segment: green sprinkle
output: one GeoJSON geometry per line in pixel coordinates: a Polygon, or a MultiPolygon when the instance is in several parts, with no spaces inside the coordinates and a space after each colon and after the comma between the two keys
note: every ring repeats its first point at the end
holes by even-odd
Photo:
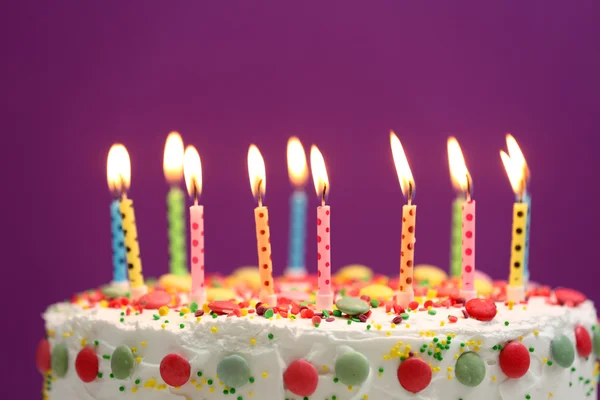
{"type": "Polygon", "coordinates": [[[184,314],[183,312],[180,312],[180,315],[181,317],[185,315],[184,314]]]}
{"type": "Polygon", "coordinates": [[[341,311],[339,310],[333,310],[333,315],[336,317],[341,317],[342,315],[341,311]]]}
{"type": "Polygon", "coordinates": [[[242,396],[238,396],[237,400],[243,400],[243,397],[242,396]]]}
{"type": "Polygon", "coordinates": [[[169,320],[166,320],[163,322],[168,323],[169,323],[169,320]]]}
{"type": "Polygon", "coordinates": [[[235,388],[231,388],[230,391],[231,394],[235,394],[236,391],[235,388]]]}
{"type": "Polygon", "coordinates": [[[407,313],[403,313],[399,315],[401,316],[403,320],[405,320],[409,319],[409,314],[407,313]]]}
{"type": "Polygon", "coordinates": [[[273,317],[274,315],[274,311],[271,309],[269,309],[265,311],[264,316],[264,317],[268,319],[273,317]]]}
{"type": "Polygon", "coordinates": [[[198,377],[201,377],[202,376],[202,372],[200,371],[198,371],[197,374],[198,377]]]}
{"type": "Polygon", "coordinates": [[[437,311],[433,309],[429,310],[428,309],[428,314],[433,316],[434,315],[438,314],[437,313],[437,311]]]}
{"type": "Polygon", "coordinates": [[[125,387],[124,386],[120,386],[119,389],[122,393],[125,389],[125,387]]]}
{"type": "Polygon", "coordinates": [[[447,340],[449,343],[452,339],[452,337],[451,336],[447,336],[447,340]]]}
{"type": "Polygon", "coordinates": [[[375,299],[371,299],[370,302],[371,307],[375,308],[379,307],[380,303],[379,300],[375,299]]]}
{"type": "Polygon", "coordinates": [[[114,378],[114,374],[112,373],[108,376],[110,376],[110,378],[114,378]]]}
{"type": "Polygon", "coordinates": [[[159,320],[160,318],[160,316],[156,314],[153,315],[154,320],[159,320]]]}
{"type": "Polygon", "coordinates": [[[530,347],[529,350],[529,352],[534,352],[534,348],[532,347],[530,347]]]}
{"type": "Polygon", "coordinates": [[[194,313],[198,310],[198,306],[197,302],[192,302],[190,306],[190,311],[194,313]]]}
{"type": "Polygon", "coordinates": [[[182,329],[186,326],[182,323],[179,325],[181,329],[182,329]]]}
{"type": "Polygon", "coordinates": [[[336,383],[340,380],[336,377],[333,378],[334,383],[336,383]]]}
{"type": "Polygon", "coordinates": [[[402,355],[400,358],[401,361],[404,361],[405,359],[404,355],[403,357],[402,355]]]}
{"type": "Polygon", "coordinates": [[[135,382],[136,385],[140,383],[140,379],[136,379],[135,382]]]}
{"type": "Polygon", "coordinates": [[[123,312],[121,312],[120,315],[123,316],[126,314],[123,312]]]}
{"type": "Polygon", "coordinates": [[[378,369],[379,373],[383,373],[384,371],[385,370],[381,367],[378,369]]]}
{"type": "Polygon", "coordinates": [[[325,318],[329,318],[330,316],[329,311],[327,310],[322,310],[323,314],[323,315],[325,318]]]}
{"type": "Polygon", "coordinates": [[[552,366],[553,363],[550,359],[547,363],[548,366],[552,366]]]}
{"type": "Polygon", "coordinates": [[[423,353],[427,350],[425,348],[421,348],[420,351],[421,352],[423,353]]]}
{"type": "Polygon", "coordinates": [[[509,324],[509,321],[505,321],[504,324],[506,326],[510,325],[509,324]]]}
{"type": "Polygon", "coordinates": [[[250,383],[254,383],[255,379],[254,377],[250,377],[249,380],[250,383]]]}
{"type": "Polygon", "coordinates": [[[97,340],[95,340],[94,343],[95,346],[98,346],[99,345],[99,341],[97,340]]]}
{"type": "Polygon", "coordinates": [[[210,379],[206,382],[210,385],[212,385],[213,381],[214,380],[210,379]]]}
{"type": "Polygon", "coordinates": [[[370,330],[371,329],[371,325],[369,324],[366,326],[367,330],[370,330]]]}
{"type": "Polygon", "coordinates": [[[99,377],[97,378],[102,378],[103,377],[103,373],[101,372],[99,372],[97,376],[99,377]]]}
{"type": "Polygon", "coordinates": [[[124,322],[124,318],[120,318],[120,322],[123,323],[124,322]]]}
{"type": "Polygon", "coordinates": [[[460,345],[461,347],[465,347],[465,343],[461,343],[460,345]]]}
{"type": "Polygon", "coordinates": [[[320,327],[319,326],[319,323],[315,323],[314,326],[316,328],[320,327]]]}
{"type": "Polygon", "coordinates": [[[352,322],[352,320],[349,319],[347,323],[349,326],[352,322]]]}
{"type": "Polygon", "coordinates": [[[428,356],[429,354],[431,356],[433,353],[430,349],[428,352],[428,356]]]}
{"type": "Polygon", "coordinates": [[[110,355],[106,355],[106,354],[102,356],[103,358],[104,359],[108,360],[112,357],[110,355]]]}
{"type": "Polygon", "coordinates": [[[228,393],[229,395],[229,391],[226,389],[224,389],[223,392],[223,394],[227,395],[228,393]]]}
{"type": "Polygon", "coordinates": [[[531,397],[530,395],[526,395],[525,398],[526,399],[528,400],[532,398],[531,397]]]}
{"type": "Polygon", "coordinates": [[[497,344],[496,346],[495,344],[492,348],[493,350],[497,350],[498,348],[497,344]]]}
{"type": "Polygon", "coordinates": [[[574,368],[573,366],[571,369],[571,372],[575,372],[576,370],[575,366],[574,368]]]}
{"type": "Polygon", "coordinates": [[[434,337],[433,340],[433,342],[437,343],[439,340],[437,337],[434,337]]]}
{"type": "Polygon", "coordinates": [[[275,336],[271,333],[270,334],[269,332],[268,337],[271,341],[274,337],[275,336]]]}

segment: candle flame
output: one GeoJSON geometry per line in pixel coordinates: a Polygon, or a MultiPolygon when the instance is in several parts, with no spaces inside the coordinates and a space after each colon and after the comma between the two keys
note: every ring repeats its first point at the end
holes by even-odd
{"type": "Polygon", "coordinates": [[[516,167],[523,171],[524,178],[524,183],[526,184],[530,178],[530,174],[529,169],[524,156],[515,138],[511,134],[507,134],[506,138],[508,153],[511,159],[516,165],[516,167]]]}
{"type": "Polygon", "coordinates": [[[287,149],[287,160],[289,179],[295,187],[300,187],[305,184],[308,176],[308,171],[305,151],[300,141],[297,137],[292,137],[288,140],[287,149]]]}
{"type": "Polygon", "coordinates": [[[183,161],[183,170],[187,189],[190,196],[196,201],[202,190],[202,170],[200,157],[197,150],[194,146],[189,145],[185,150],[183,161]]]}
{"type": "Polygon", "coordinates": [[[458,142],[454,137],[450,137],[447,143],[448,155],[450,171],[453,184],[456,189],[467,193],[468,197],[470,193],[471,180],[462,151],[458,142]]]}
{"type": "Polygon", "coordinates": [[[327,195],[330,191],[330,186],[327,172],[323,156],[319,150],[315,145],[312,145],[310,155],[310,162],[312,174],[316,192],[319,197],[321,197],[323,204],[327,195]]]}
{"type": "Polygon", "coordinates": [[[255,198],[259,199],[259,204],[261,201],[261,197],[266,193],[266,173],[264,160],[258,148],[253,144],[249,146],[248,157],[248,169],[250,182],[252,193],[255,198]]]}
{"type": "Polygon", "coordinates": [[[109,151],[107,159],[107,180],[109,189],[113,194],[117,195],[129,189],[131,180],[131,165],[129,155],[126,148],[121,144],[114,144],[109,151]]]}
{"type": "Polygon", "coordinates": [[[410,169],[406,155],[399,139],[393,131],[390,131],[390,141],[393,158],[398,177],[403,195],[408,198],[409,202],[412,201],[413,194],[415,189],[415,185],[412,173],[410,169]]]}
{"type": "Polygon", "coordinates": [[[172,185],[178,184],[183,177],[184,143],[179,133],[175,132],[171,132],[168,136],[166,140],[164,152],[163,165],[164,174],[167,181],[172,185]]]}

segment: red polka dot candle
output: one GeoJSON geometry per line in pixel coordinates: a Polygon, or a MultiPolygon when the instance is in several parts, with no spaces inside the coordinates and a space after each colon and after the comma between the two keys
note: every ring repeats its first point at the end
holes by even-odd
{"type": "Polygon", "coordinates": [[[255,145],[251,145],[248,154],[248,169],[252,193],[257,200],[258,206],[254,209],[257,246],[259,277],[260,277],[259,296],[260,301],[274,307],[277,303],[277,299],[274,290],[273,270],[272,266],[268,209],[264,206],[262,200],[266,190],[266,174],[264,160],[259,150],[255,145]]]}
{"type": "Polygon", "coordinates": [[[506,153],[501,150],[500,155],[510,181],[513,190],[517,196],[517,200],[513,206],[513,216],[510,267],[509,279],[507,289],[507,300],[512,301],[521,301],[525,299],[525,284],[526,286],[524,271],[527,231],[528,203],[523,201],[525,192],[526,178],[526,167],[516,159],[512,158],[506,153]]]}
{"type": "Polygon", "coordinates": [[[193,204],[190,208],[190,234],[191,277],[192,281],[190,299],[194,302],[201,305],[206,302],[204,269],[204,226],[203,219],[204,215],[203,206],[198,204],[198,202],[202,187],[202,173],[200,157],[196,149],[192,146],[188,146],[185,151],[184,156],[184,173],[186,185],[189,194],[193,200],[193,204]]]}
{"type": "Polygon", "coordinates": [[[466,165],[462,151],[458,142],[455,138],[450,137],[447,144],[450,170],[453,181],[459,186],[464,194],[465,198],[461,206],[462,212],[462,249],[461,253],[462,257],[461,264],[461,296],[467,300],[474,298],[477,294],[474,286],[475,270],[475,241],[476,203],[471,197],[471,193],[472,181],[466,165]]]}
{"type": "Polygon", "coordinates": [[[403,195],[407,198],[407,204],[402,207],[402,229],[400,259],[400,274],[398,290],[396,297],[396,302],[401,306],[406,308],[414,298],[413,279],[414,281],[414,254],[416,223],[416,205],[412,204],[415,191],[415,183],[404,151],[400,141],[394,132],[390,132],[390,143],[394,162],[403,195]]]}
{"type": "Polygon", "coordinates": [[[333,292],[331,286],[331,227],[330,222],[331,210],[330,206],[326,205],[326,199],[330,189],[328,176],[323,156],[317,147],[313,145],[311,149],[310,157],[311,169],[316,192],[321,201],[321,205],[317,209],[317,244],[318,286],[316,302],[316,306],[318,310],[331,310],[333,306],[333,292]]]}

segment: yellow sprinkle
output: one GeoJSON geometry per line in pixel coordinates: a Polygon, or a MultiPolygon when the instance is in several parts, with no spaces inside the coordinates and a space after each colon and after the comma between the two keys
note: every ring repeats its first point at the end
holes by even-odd
{"type": "Polygon", "coordinates": [[[324,366],[322,367],[325,372],[326,370],[327,372],[328,368],[326,365],[322,365],[324,366]]]}
{"type": "Polygon", "coordinates": [[[441,341],[442,345],[448,344],[447,343],[447,342],[445,339],[441,341]]]}
{"type": "Polygon", "coordinates": [[[197,317],[196,320],[196,322],[200,322],[201,321],[201,317],[197,317]]]}
{"type": "Polygon", "coordinates": [[[363,395],[363,400],[368,400],[368,395],[364,394],[366,395],[363,395]]]}
{"type": "Polygon", "coordinates": [[[447,370],[448,372],[452,372],[453,370],[453,368],[452,367],[448,367],[447,370]]]}
{"type": "Polygon", "coordinates": [[[451,380],[452,379],[452,375],[450,374],[448,374],[447,377],[448,380],[451,380]]]}
{"type": "Polygon", "coordinates": [[[429,289],[426,295],[427,299],[432,299],[437,297],[437,290],[433,289],[429,289]]]}
{"type": "Polygon", "coordinates": [[[464,352],[464,348],[460,348],[460,352],[463,353],[464,352]]]}
{"type": "Polygon", "coordinates": [[[141,363],[141,359],[142,360],[140,356],[138,356],[137,358],[136,356],[136,361],[138,364],[141,363]]]}
{"type": "Polygon", "coordinates": [[[137,387],[134,387],[130,390],[134,393],[138,392],[137,391],[137,387]]]}
{"type": "Polygon", "coordinates": [[[218,328],[216,326],[212,326],[214,327],[211,327],[211,331],[212,333],[216,333],[218,332],[218,328]]]}
{"type": "Polygon", "coordinates": [[[390,358],[390,356],[388,355],[384,355],[383,358],[385,360],[389,360],[390,358]]]}
{"type": "Polygon", "coordinates": [[[333,306],[333,310],[337,310],[337,307],[334,303],[333,306]]]}
{"type": "Polygon", "coordinates": [[[241,316],[246,316],[248,314],[248,310],[247,308],[243,308],[239,311],[241,312],[241,316]]]}
{"type": "Polygon", "coordinates": [[[523,341],[524,337],[521,335],[520,337],[519,335],[519,340],[522,341],[523,341]]]}
{"type": "Polygon", "coordinates": [[[250,315],[250,317],[249,318],[253,320],[254,319],[254,315],[250,315]]]}
{"type": "Polygon", "coordinates": [[[508,309],[511,310],[512,310],[514,305],[514,301],[513,300],[509,300],[508,303],[508,309]]]}
{"type": "Polygon", "coordinates": [[[547,363],[548,359],[544,357],[542,360],[542,361],[544,364],[547,363]]]}
{"type": "Polygon", "coordinates": [[[478,346],[482,345],[482,341],[481,340],[477,340],[477,345],[480,345],[478,346]]]}
{"type": "Polygon", "coordinates": [[[62,337],[63,335],[63,338],[65,338],[69,337],[69,333],[63,333],[62,337]]]}
{"type": "Polygon", "coordinates": [[[256,300],[252,299],[253,300],[250,300],[249,304],[251,307],[255,307],[257,303],[256,300]]]}
{"type": "Polygon", "coordinates": [[[553,393],[551,392],[550,391],[548,395],[550,396],[548,397],[553,397],[553,393]]]}
{"type": "Polygon", "coordinates": [[[421,331],[419,333],[420,336],[424,336],[425,334],[425,332],[421,331]]]}
{"type": "Polygon", "coordinates": [[[253,395],[253,392],[249,392],[248,395],[250,397],[254,396],[253,395]]]}
{"type": "Polygon", "coordinates": [[[131,350],[134,354],[137,350],[137,348],[136,347],[132,347],[131,350]]]}
{"type": "Polygon", "coordinates": [[[86,346],[87,340],[86,338],[82,338],[81,341],[81,346],[84,347],[86,346]]]}
{"type": "Polygon", "coordinates": [[[480,350],[480,347],[479,346],[475,346],[474,348],[474,352],[475,350],[476,352],[480,350]]]}
{"type": "Polygon", "coordinates": [[[166,325],[165,324],[161,324],[161,328],[164,329],[166,328],[166,325]]]}
{"type": "Polygon", "coordinates": [[[267,372],[263,372],[262,375],[263,378],[267,378],[268,377],[268,373],[267,372]]]}
{"type": "Polygon", "coordinates": [[[148,387],[152,388],[155,387],[156,384],[156,380],[153,378],[149,379],[144,385],[144,387],[148,388],[148,387]]]}
{"type": "Polygon", "coordinates": [[[189,382],[192,384],[196,384],[196,380],[194,379],[193,379],[189,382]]]}
{"type": "Polygon", "coordinates": [[[377,324],[376,327],[377,330],[381,330],[382,328],[383,327],[379,324],[377,324]]]}
{"type": "Polygon", "coordinates": [[[410,324],[406,324],[405,326],[407,329],[410,328],[410,324]]]}
{"type": "Polygon", "coordinates": [[[444,326],[445,325],[445,321],[440,321],[440,326],[444,326]]]}
{"type": "Polygon", "coordinates": [[[141,343],[142,348],[143,346],[144,348],[147,344],[147,342],[143,341],[141,343]]]}
{"type": "Polygon", "coordinates": [[[428,306],[427,309],[428,311],[432,309],[432,306],[428,306]]]}
{"type": "Polygon", "coordinates": [[[187,317],[189,316],[185,315],[184,314],[183,319],[187,319],[186,320],[189,318],[187,317]]]}
{"type": "Polygon", "coordinates": [[[101,300],[100,303],[100,307],[103,308],[108,308],[108,301],[104,300],[101,300]]]}
{"type": "Polygon", "coordinates": [[[250,339],[250,343],[251,345],[255,345],[256,344],[256,340],[257,339],[254,338],[250,339]]]}
{"type": "Polygon", "coordinates": [[[211,393],[215,391],[214,387],[210,387],[209,391],[211,392],[211,393]]]}
{"type": "Polygon", "coordinates": [[[281,319],[282,318],[280,314],[277,314],[276,317],[276,319],[281,319]]]}
{"type": "Polygon", "coordinates": [[[198,384],[196,386],[197,391],[198,389],[199,391],[202,387],[202,385],[198,384]]]}
{"type": "Polygon", "coordinates": [[[166,316],[168,314],[169,310],[170,309],[166,306],[161,306],[158,311],[160,316],[166,316]]]}
{"type": "Polygon", "coordinates": [[[458,354],[454,354],[454,358],[457,359],[459,358],[459,355],[458,354]]]}
{"type": "Polygon", "coordinates": [[[389,331],[387,331],[386,334],[386,336],[391,336],[391,332],[389,331]]]}
{"type": "Polygon", "coordinates": [[[391,328],[395,328],[396,326],[396,324],[392,323],[391,322],[391,326],[390,324],[391,328]]]}
{"type": "Polygon", "coordinates": [[[351,391],[352,390],[352,386],[348,386],[348,390],[351,391]]]}
{"type": "Polygon", "coordinates": [[[523,310],[527,310],[527,306],[523,306],[522,308],[523,310]]]}
{"type": "Polygon", "coordinates": [[[190,313],[190,309],[187,307],[182,307],[180,311],[185,314],[190,313]]]}
{"type": "Polygon", "coordinates": [[[538,336],[539,332],[540,331],[534,330],[533,332],[535,336],[538,336]]]}

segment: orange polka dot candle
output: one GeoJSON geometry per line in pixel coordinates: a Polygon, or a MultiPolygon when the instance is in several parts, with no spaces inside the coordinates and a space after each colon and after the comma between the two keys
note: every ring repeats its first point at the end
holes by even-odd
{"type": "Polygon", "coordinates": [[[414,300],[414,254],[416,223],[416,205],[412,204],[415,191],[415,183],[404,151],[400,141],[394,132],[390,132],[390,143],[394,162],[403,195],[407,198],[407,204],[402,207],[402,229],[400,259],[400,274],[398,290],[396,297],[396,302],[401,306],[406,308],[410,302],[414,300]]]}
{"type": "Polygon", "coordinates": [[[136,223],[132,199],[128,198],[126,193],[129,188],[131,180],[131,165],[129,155],[124,145],[116,144],[111,149],[109,153],[109,158],[107,162],[107,174],[108,178],[115,190],[121,194],[120,209],[122,216],[122,227],[124,235],[126,252],[126,257],[128,268],[128,276],[132,299],[136,299],[147,293],[147,288],[144,283],[136,223]]]}
{"type": "Polygon", "coordinates": [[[184,175],[187,189],[189,194],[192,198],[193,204],[190,208],[190,234],[191,277],[192,281],[190,297],[192,301],[200,305],[206,302],[205,286],[204,247],[204,213],[203,206],[198,204],[199,199],[202,188],[202,173],[200,157],[196,149],[192,146],[188,146],[185,150],[184,157],[184,175]]]}
{"type": "Polygon", "coordinates": [[[526,285],[524,272],[525,256],[525,250],[527,234],[527,219],[529,204],[523,201],[526,181],[525,174],[526,170],[519,161],[511,157],[501,150],[500,155],[510,181],[511,187],[517,196],[517,200],[513,206],[513,217],[511,246],[510,271],[507,289],[507,301],[521,301],[525,299],[525,285],[526,285]]]}
{"type": "Polygon", "coordinates": [[[330,222],[331,212],[330,206],[326,205],[326,199],[330,190],[329,181],[324,159],[321,153],[317,147],[313,145],[311,149],[310,157],[311,169],[316,192],[320,199],[322,205],[317,208],[317,251],[318,279],[318,288],[316,302],[317,310],[332,310],[333,306],[333,292],[331,286],[331,226],[330,222]]]}
{"type": "Polygon", "coordinates": [[[255,145],[251,145],[248,152],[248,169],[252,193],[257,200],[258,206],[254,209],[259,273],[260,281],[259,297],[260,301],[274,307],[277,303],[277,300],[274,289],[273,270],[272,266],[270,236],[268,210],[266,206],[263,206],[263,197],[266,191],[266,173],[264,160],[259,150],[255,145]]]}
{"type": "Polygon", "coordinates": [[[461,205],[462,213],[462,235],[461,286],[460,294],[466,301],[476,297],[477,293],[474,287],[475,271],[475,240],[476,204],[471,195],[472,182],[462,151],[458,142],[455,138],[449,137],[447,144],[449,163],[451,175],[453,180],[462,191],[465,198],[461,205]]]}

